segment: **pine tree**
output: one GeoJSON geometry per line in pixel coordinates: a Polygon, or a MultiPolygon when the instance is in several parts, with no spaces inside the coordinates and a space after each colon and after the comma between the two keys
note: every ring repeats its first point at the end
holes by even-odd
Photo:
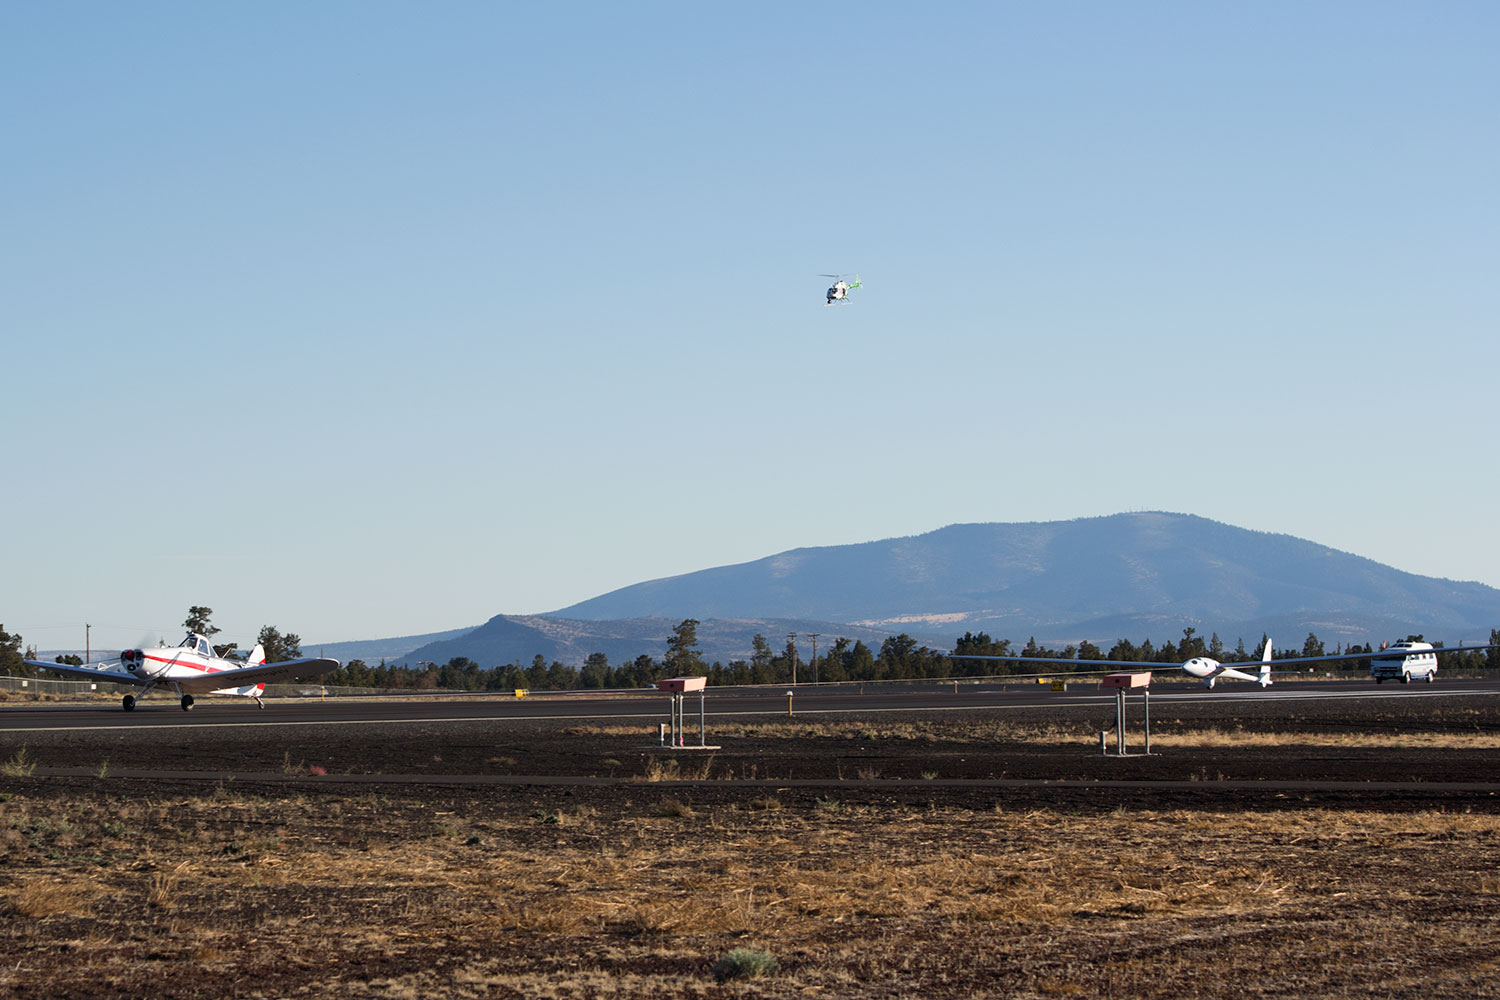
{"type": "Polygon", "coordinates": [[[667,642],[667,651],[664,661],[665,668],[675,676],[701,675],[705,672],[705,665],[697,648],[696,628],[701,623],[697,620],[689,618],[684,620],[673,629],[672,635],[667,642]]]}
{"type": "Polygon", "coordinates": [[[222,630],[212,625],[209,620],[213,612],[212,608],[201,606],[192,606],[184,625],[188,632],[196,633],[210,639],[222,630]]]}

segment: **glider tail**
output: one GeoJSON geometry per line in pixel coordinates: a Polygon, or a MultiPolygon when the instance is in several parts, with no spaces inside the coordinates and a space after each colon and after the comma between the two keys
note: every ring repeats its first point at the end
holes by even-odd
{"type": "Polygon", "coordinates": [[[1272,640],[1267,636],[1259,673],[1259,682],[1262,687],[1268,687],[1271,683],[1272,640]]]}

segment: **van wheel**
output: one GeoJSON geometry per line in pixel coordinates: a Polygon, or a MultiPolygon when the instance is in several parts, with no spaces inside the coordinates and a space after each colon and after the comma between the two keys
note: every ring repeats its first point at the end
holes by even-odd
{"type": "Polygon", "coordinates": [[[1401,680],[1402,684],[1410,684],[1410,674],[1404,671],[1401,680]]]}
{"type": "Polygon", "coordinates": [[[1425,681],[1430,684],[1435,681],[1434,672],[1429,672],[1426,676],[1425,681]]]}

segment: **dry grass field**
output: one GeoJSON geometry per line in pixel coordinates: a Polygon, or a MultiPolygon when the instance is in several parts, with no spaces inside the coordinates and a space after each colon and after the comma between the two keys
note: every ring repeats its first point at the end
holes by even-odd
{"type": "MultiPolygon", "coordinates": [[[[1331,798],[1271,789],[1247,801],[1214,779],[1192,780],[1194,798],[946,782],[933,775],[996,737],[988,720],[934,720],[906,728],[808,731],[792,720],[722,737],[756,742],[763,776],[822,740],[857,743],[845,779],[810,785],[745,780],[745,760],[697,758],[676,767],[625,752],[630,735],[579,725],[555,733],[557,740],[598,739],[613,756],[590,755],[590,768],[618,779],[591,785],[320,784],[316,765],[283,749],[283,781],[121,778],[96,750],[92,776],[49,774],[49,765],[86,759],[76,743],[11,752],[0,781],[0,995],[19,997],[555,997],[1500,997],[1500,805],[1490,796],[1430,798],[1382,793],[1331,798]]],[[[1466,760],[1470,779],[1500,759],[1488,724],[1401,732],[1258,732],[1231,721],[1221,728],[1183,725],[1160,737],[1169,757],[1203,745],[1302,757],[1313,747],[1375,760],[1447,753],[1466,760]]],[[[1086,734],[1037,725],[1014,744],[1069,760],[1089,752],[1086,734]]],[[[473,768],[524,774],[535,760],[476,749],[473,768]]],[[[463,756],[464,737],[423,743],[421,763],[463,756]]]]}

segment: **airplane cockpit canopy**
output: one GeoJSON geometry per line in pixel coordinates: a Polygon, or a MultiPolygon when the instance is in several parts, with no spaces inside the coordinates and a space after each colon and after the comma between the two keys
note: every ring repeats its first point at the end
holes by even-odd
{"type": "Polygon", "coordinates": [[[180,645],[181,646],[205,656],[212,656],[213,652],[208,642],[203,636],[190,632],[180,645]]]}

